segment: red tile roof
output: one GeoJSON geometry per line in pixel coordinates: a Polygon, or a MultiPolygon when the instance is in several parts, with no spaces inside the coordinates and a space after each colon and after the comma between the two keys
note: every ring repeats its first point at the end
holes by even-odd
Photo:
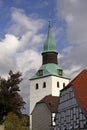
{"type": "Polygon", "coordinates": [[[50,95],[46,96],[36,104],[41,103],[46,103],[46,104],[50,110],[50,111],[55,113],[57,109],[58,101],[58,97],[56,96],[55,96],[50,95]]]}
{"type": "Polygon", "coordinates": [[[87,117],[87,70],[83,70],[77,77],[76,75],[76,78],[71,81],[70,84],[73,86],[77,99],[78,100],[81,107],[85,113],[87,117]]]}

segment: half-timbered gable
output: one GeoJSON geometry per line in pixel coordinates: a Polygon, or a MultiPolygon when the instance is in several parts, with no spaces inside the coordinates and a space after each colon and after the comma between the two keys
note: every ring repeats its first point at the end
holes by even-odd
{"type": "Polygon", "coordinates": [[[58,107],[57,112],[56,118],[57,130],[78,130],[82,129],[83,130],[83,129],[87,130],[87,70],[82,71],[72,82],[71,80],[71,83],[62,90],[61,91],[59,99],[58,107]]]}

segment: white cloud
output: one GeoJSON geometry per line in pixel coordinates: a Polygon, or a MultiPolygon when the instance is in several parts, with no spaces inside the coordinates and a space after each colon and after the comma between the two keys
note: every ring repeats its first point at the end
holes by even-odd
{"type": "Polygon", "coordinates": [[[3,38],[0,42],[0,74],[4,76],[6,76],[6,75],[10,69],[14,69],[13,70],[16,68],[16,64],[14,56],[17,51],[19,47],[20,43],[17,38],[13,35],[9,34],[6,34],[4,40],[3,38]]]}
{"type": "MultiPolygon", "coordinates": [[[[29,101],[29,79],[32,75],[35,70],[37,70],[41,63],[41,57],[39,53],[37,51],[39,47],[43,43],[44,39],[44,35],[38,32],[43,28],[43,27],[45,23],[46,22],[42,19],[38,19],[31,17],[34,15],[30,16],[27,16],[24,11],[20,9],[12,8],[12,15],[10,25],[6,30],[6,34],[4,38],[0,41],[0,74],[3,76],[7,76],[8,73],[10,69],[14,71],[20,71],[22,72],[24,81],[22,82],[21,87],[21,93],[24,98],[28,103],[29,101]],[[38,60],[39,58],[39,62],[38,60]]],[[[28,107],[27,110],[29,109],[28,107]]]]}
{"type": "Polygon", "coordinates": [[[65,53],[71,53],[71,52],[73,48],[72,46],[69,46],[63,49],[64,54],[65,53]]]}
{"type": "Polygon", "coordinates": [[[1,55],[2,53],[6,55],[5,56],[9,54],[9,55],[12,54],[17,51],[17,50],[19,46],[19,42],[17,38],[13,35],[9,34],[6,34],[4,40],[3,38],[0,42],[1,53],[0,51],[1,55]]]}
{"type": "Polygon", "coordinates": [[[71,76],[71,77],[75,77],[76,73],[78,74],[81,70],[87,67],[86,54],[87,56],[87,12],[87,1],[83,0],[58,0],[58,7],[57,5],[58,11],[58,17],[60,20],[64,20],[66,22],[66,26],[67,38],[69,44],[65,47],[67,48],[63,48],[63,53],[61,55],[63,56],[60,58],[60,62],[65,70],[67,71],[65,72],[71,76]]]}
{"type": "Polygon", "coordinates": [[[36,69],[40,66],[41,62],[41,57],[39,53],[34,51],[35,50],[25,50],[24,52],[18,53],[16,60],[17,61],[17,65],[21,72],[22,70],[23,74],[30,70],[35,69],[36,69]],[[38,60],[39,58],[39,62],[38,60]]]}
{"type": "Polygon", "coordinates": [[[87,1],[83,0],[84,1],[80,0],[60,0],[62,1],[58,1],[58,8],[59,16],[66,21],[67,25],[67,31],[68,39],[70,43],[83,43],[83,42],[87,41],[87,36],[86,38],[87,32],[87,12],[86,14],[87,10],[87,1]]]}
{"type": "Polygon", "coordinates": [[[27,16],[24,11],[25,10],[14,8],[10,9],[12,10],[12,16],[11,14],[12,18],[11,23],[12,21],[12,23],[7,30],[7,32],[19,37],[20,39],[21,44],[21,48],[19,49],[25,49],[27,47],[31,48],[33,46],[37,44],[37,48],[42,41],[43,41],[44,37],[44,35],[39,33],[39,32],[42,28],[44,26],[45,22],[43,19],[39,19],[33,18],[33,15],[27,16]]]}
{"type": "Polygon", "coordinates": [[[80,74],[81,66],[75,65],[71,65],[70,67],[65,70],[65,72],[68,76],[69,74],[71,78],[71,81],[79,72],[80,74]]]}
{"type": "Polygon", "coordinates": [[[12,20],[13,24],[11,25],[9,30],[13,31],[11,30],[16,31],[15,28],[15,26],[17,30],[18,29],[19,33],[23,31],[23,33],[27,31],[33,32],[36,33],[41,29],[42,29],[43,26],[45,22],[43,19],[38,19],[33,17],[33,15],[27,16],[24,11],[25,10],[14,8],[10,9],[12,10],[12,20]],[[19,28],[17,28],[18,26],[19,28]],[[22,30],[19,30],[20,29],[22,30]]]}

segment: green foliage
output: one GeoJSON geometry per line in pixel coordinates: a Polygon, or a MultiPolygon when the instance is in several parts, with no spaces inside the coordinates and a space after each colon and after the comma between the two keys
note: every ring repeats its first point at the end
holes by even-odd
{"type": "Polygon", "coordinates": [[[17,116],[19,115],[14,114],[16,113],[11,112],[9,114],[8,112],[8,116],[7,114],[4,124],[5,128],[5,130],[24,130],[23,125],[22,127],[21,119],[17,116]]]}
{"type": "Polygon", "coordinates": [[[29,127],[29,116],[25,114],[23,114],[21,119],[22,123],[23,126],[28,127],[29,127]]]}
{"type": "Polygon", "coordinates": [[[4,127],[5,125],[5,130],[26,130],[30,127],[28,126],[29,124],[29,116],[25,115],[22,115],[21,117],[16,114],[17,113],[12,112],[8,113],[8,114],[5,118],[4,127]]]}
{"type": "Polygon", "coordinates": [[[21,74],[20,72],[15,73],[15,75],[11,70],[9,73],[9,77],[7,78],[8,79],[0,78],[0,115],[1,119],[4,115],[6,115],[10,112],[12,111],[16,113],[21,113],[21,109],[25,107],[24,106],[25,102],[24,102],[22,97],[20,96],[19,91],[20,91],[19,86],[20,82],[22,81],[21,74]]]}

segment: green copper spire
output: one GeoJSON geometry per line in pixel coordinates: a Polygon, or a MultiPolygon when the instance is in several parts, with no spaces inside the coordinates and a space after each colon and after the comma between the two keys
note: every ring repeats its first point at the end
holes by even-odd
{"type": "Polygon", "coordinates": [[[48,33],[47,38],[44,44],[44,49],[43,53],[48,52],[56,52],[57,53],[56,49],[56,45],[52,36],[52,34],[50,26],[50,20],[49,22],[48,29],[48,33]]]}
{"type": "Polygon", "coordinates": [[[57,56],[58,54],[56,50],[56,45],[53,39],[52,34],[50,27],[50,22],[49,20],[48,33],[47,38],[44,44],[44,49],[42,53],[42,65],[36,73],[31,79],[32,80],[46,77],[50,76],[54,76],[59,77],[65,79],[69,79],[69,77],[67,77],[64,73],[62,68],[58,65],[58,63],[57,59],[58,61],[57,56]]]}

